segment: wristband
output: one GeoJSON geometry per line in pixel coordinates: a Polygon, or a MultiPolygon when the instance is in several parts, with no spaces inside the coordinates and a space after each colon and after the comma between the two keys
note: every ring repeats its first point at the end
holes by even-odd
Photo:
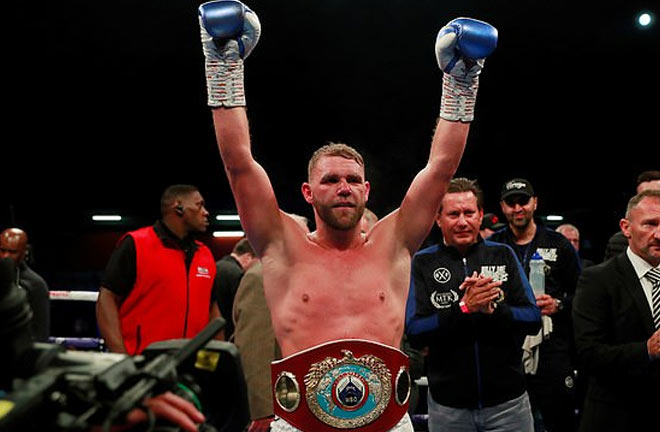
{"type": "Polygon", "coordinates": [[[470,312],[465,302],[464,301],[460,301],[459,304],[460,310],[461,308],[462,313],[469,314],[470,314],[470,312]]]}

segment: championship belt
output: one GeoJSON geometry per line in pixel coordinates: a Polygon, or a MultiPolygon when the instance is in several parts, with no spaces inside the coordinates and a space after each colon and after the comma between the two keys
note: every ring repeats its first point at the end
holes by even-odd
{"type": "Polygon", "coordinates": [[[292,355],[284,359],[272,362],[271,369],[274,397],[274,414],[304,432],[335,432],[346,429],[362,432],[381,432],[393,428],[407,412],[411,385],[408,356],[393,347],[370,341],[354,339],[345,339],[319,345],[292,355]]]}

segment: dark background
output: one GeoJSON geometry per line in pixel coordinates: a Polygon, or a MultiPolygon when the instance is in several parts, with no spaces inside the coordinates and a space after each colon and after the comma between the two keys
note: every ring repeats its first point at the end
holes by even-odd
{"type": "MultiPolygon", "coordinates": [[[[263,31],[261,41],[246,63],[246,85],[254,155],[268,172],[283,209],[313,217],[299,192],[312,151],[329,140],[347,142],[364,153],[372,189],[369,207],[382,217],[397,207],[414,175],[424,165],[439,108],[441,77],[434,56],[435,35],[441,26],[458,15],[486,20],[499,29],[499,45],[482,74],[476,117],[458,174],[478,179],[486,193],[486,210],[499,212],[499,190],[503,182],[518,175],[531,180],[540,198],[539,215],[561,214],[581,228],[587,255],[599,261],[606,240],[614,231],[640,171],[660,168],[657,141],[659,25],[641,31],[634,22],[639,11],[651,8],[653,1],[581,1],[295,0],[275,1],[255,0],[248,4],[259,14],[263,31]]],[[[6,18],[12,37],[5,40],[5,137],[0,160],[3,172],[0,212],[0,229],[12,225],[24,228],[30,236],[35,268],[47,277],[53,289],[84,285],[79,279],[102,270],[117,237],[124,231],[156,220],[160,193],[170,183],[189,183],[199,186],[213,215],[235,208],[215,143],[206,93],[195,2],[167,0],[119,0],[107,2],[71,0],[66,2],[24,2],[11,6],[6,18]],[[92,225],[90,214],[104,211],[128,217],[121,225],[92,225]]],[[[231,245],[207,238],[219,256],[231,245]]],[[[93,288],[98,282],[95,275],[86,283],[93,288]]]]}

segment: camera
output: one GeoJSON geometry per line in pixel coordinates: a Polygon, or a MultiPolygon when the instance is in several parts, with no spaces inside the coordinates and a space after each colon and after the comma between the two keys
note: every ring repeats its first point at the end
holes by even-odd
{"type": "MultiPolygon", "coordinates": [[[[59,344],[32,343],[29,326],[32,313],[24,291],[19,289],[15,282],[15,266],[11,259],[0,259],[0,331],[2,350],[0,363],[0,431],[38,430],[43,431],[86,431],[95,426],[107,430],[121,422],[130,410],[141,407],[142,400],[170,391],[194,404],[207,418],[199,430],[212,431],[242,431],[249,422],[247,391],[237,349],[232,343],[211,340],[224,325],[223,318],[214,319],[193,339],[174,339],[155,343],[146,348],[141,355],[131,357],[123,354],[67,350],[59,344]]],[[[149,430],[168,431],[179,430],[174,426],[158,422],[150,415],[149,430]]]]}

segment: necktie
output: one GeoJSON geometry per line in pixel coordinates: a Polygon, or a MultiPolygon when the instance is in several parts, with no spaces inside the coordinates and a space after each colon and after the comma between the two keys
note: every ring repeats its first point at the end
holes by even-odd
{"type": "Polygon", "coordinates": [[[656,329],[660,328],[660,269],[655,268],[648,271],[645,276],[652,284],[652,312],[654,324],[656,329]]]}

